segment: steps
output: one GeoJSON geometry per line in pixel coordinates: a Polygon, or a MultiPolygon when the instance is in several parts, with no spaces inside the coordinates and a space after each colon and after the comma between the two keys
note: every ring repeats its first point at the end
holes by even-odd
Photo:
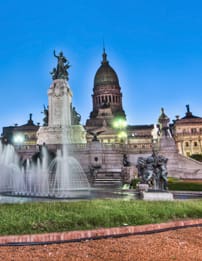
{"type": "Polygon", "coordinates": [[[121,174],[120,170],[119,172],[110,171],[104,172],[99,171],[94,179],[92,186],[94,187],[101,188],[117,188],[122,186],[122,181],[121,174]]]}

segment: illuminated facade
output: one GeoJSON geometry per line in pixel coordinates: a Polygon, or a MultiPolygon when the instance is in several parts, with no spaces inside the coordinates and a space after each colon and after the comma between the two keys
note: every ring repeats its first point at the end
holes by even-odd
{"type": "MultiPolygon", "coordinates": [[[[86,122],[85,126],[72,122],[72,110],[69,110],[68,119],[69,121],[68,126],[72,127],[77,126],[84,128],[83,142],[72,142],[68,144],[69,153],[77,158],[83,169],[90,179],[94,185],[100,186],[113,185],[117,182],[120,184],[127,182],[137,176],[136,164],[139,156],[149,156],[154,148],[164,155],[169,158],[168,165],[169,172],[172,176],[184,178],[200,178],[202,174],[201,164],[183,156],[188,156],[202,153],[202,118],[194,116],[189,110],[189,106],[187,106],[187,112],[185,117],[181,119],[177,119],[170,130],[169,119],[163,109],[158,121],[159,125],[131,125],[127,123],[125,113],[122,102],[122,94],[117,74],[109,64],[105,50],[104,51],[102,57],[101,65],[95,73],[92,100],[92,110],[89,117],[86,122]],[[178,154],[177,150],[183,155],[178,154]]],[[[31,113],[27,124],[20,126],[3,127],[3,141],[14,145],[16,150],[23,160],[31,157],[41,150],[39,145],[45,144],[50,151],[55,152],[60,148],[61,143],[56,141],[60,140],[54,128],[60,129],[61,122],[57,122],[57,117],[64,109],[61,107],[62,103],[58,98],[60,95],[56,84],[52,86],[56,89],[54,93],[54,101],[49,102],[49,110],[54,107],[53,114],[54,118],[50,118],[51,126],[48,123],[39,129],[39,124],[35,125],[32,120],[31,113]],[[40,129],[45,130],[50,127],[53,131],[51,134],[55,141],[51,143],[45,131],[41,139],[37,144],[37,135],[40,131],[40,129]]],[[[75,137],[79,137],[73,129],[75,137]]],[[[71,105],[71,101],[67,104],[71,105]]],[[[50,116],[49,113],[45,116],[50,116]]]]}
{"type": "Polygon", "coordinates": [[[15,126],[4,127],[3,129],[2,138],[4,143],[6,143],[13,144],[21,157],[31,157],[36,152],[36,148],[37,138],[36,134],[39,128],[39,122],[36,126],[33,121],[32,118],[32,114],[30,114],[29,119],[26,124],[18,126],[16,123],[15,126]]]}
{"type": "Polygon", "coordinates": [[[202,118],[197,116],[195,116],[190,112],[189,105],[187,105],[187,111],[185,117],[181,118],[181,120],[178,116],[174,124],[174,137],[176,144],[179,153],[185,156],[189,156],[195,154],[202,154],[202,118]]]}
{"type": "Polygon", "coordinates": [[[92,106],[93,108],[90,114],[90,118],[86,121],[87,138],[87,142],[91,142],[93,134],[98,136],[99,141],[102,143],[118,143],[133,144],[137,148],[144,149],[144,146],[151,147],[151,141],[152,139],[151,132],[153,128],[153,125],[140,125],[136,126],[132,125],[127,125],[125,112],[123,108],[121,87],[120,86],[118,77],[115,71],[109,64],[105,50],[104,49],[102,56],[102,60],[101,65],[98,69],[95,75],[94,80],[94,84],[92,98],[92,106]]]}

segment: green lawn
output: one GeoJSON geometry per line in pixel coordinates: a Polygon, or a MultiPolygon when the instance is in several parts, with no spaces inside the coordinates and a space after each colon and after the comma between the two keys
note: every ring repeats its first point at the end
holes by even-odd
{"type": "Polygon", "coordinates": [[[168,188],[169,190],[184,191],[202,191],[202,182],[189,182],[178,179],[172,178],[168,178],[168,188]]]}
{"type": "Polygon", "coordinates": [[[171,220],[191,218],[202,218],[202,200],[191,200],[167,202],[149,202],[133,200],[129,201],[119,200],[112,200],[91,200],[87,201],[65,202],[28,203],[20,204],[0,204],[0,235],[37,233],[67,231],[90,229],[105,227],[113,227],[127,225],[136,225],[152,223],[158,223],[171,220]]]}

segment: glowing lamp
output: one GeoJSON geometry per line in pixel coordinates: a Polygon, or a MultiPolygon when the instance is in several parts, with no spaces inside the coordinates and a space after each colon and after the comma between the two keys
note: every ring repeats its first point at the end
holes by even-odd
{"type": "Polygon", "coordinates": [[[24,142],[24,136],[20,134],[18,134],[14,136],[13,140],[15,144],[20,144],[24,142]]]}
{"type": "Polygon", "coordinates": [[[119,118],[115,119],[113,123],[113,127],[117,129],[122,129],[126,128],[127,124],[126,120],[122,118],[119,118]]]}
{"type": "Polygon", "coordinates": [[[127,133],[124,131],[122,131],[118,133],[118,138],[121,139],[126,139],[127,137],[127,133]]]}

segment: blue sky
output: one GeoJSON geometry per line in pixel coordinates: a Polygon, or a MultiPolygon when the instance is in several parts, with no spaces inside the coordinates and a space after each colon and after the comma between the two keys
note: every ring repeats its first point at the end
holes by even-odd
{"type": "Polygon", "coordinates": [[[33,121],[42,123],[43,104],[48,105],[47,92],[51,82],[51,77],[49,73],[56,64],[56,60],[53,56],[54,49],[58,52],[62,50],[72,65],[69,71],[70,77],[69,83],[73,92],[73,104],[82,117],[83,125],[92,109],[91,93],[92,94],[94,76],[100,64],[104,38],[108,59],[118,75],[123,95],[123,104],[129,124],[148,124],[155,123],[160,113],[160,108],[164,107],[168,116],[172,119],[177,115],[184,116],[186,104],[190,104],[191,111],[196,115],[202,116],[202,28],[202,1],[171,0],[167,1],[149,0],[130,0],[121,1],[117,0],[99,1],[93,0],[51,1],[40,1],[8,0],[0,2],[0,31],[1,35],[0,48],[0,84],[1,88],[0,105],[0,128],[18,123],[23,124],[27,121],[29,113],[33,113],[33,121]]]}

